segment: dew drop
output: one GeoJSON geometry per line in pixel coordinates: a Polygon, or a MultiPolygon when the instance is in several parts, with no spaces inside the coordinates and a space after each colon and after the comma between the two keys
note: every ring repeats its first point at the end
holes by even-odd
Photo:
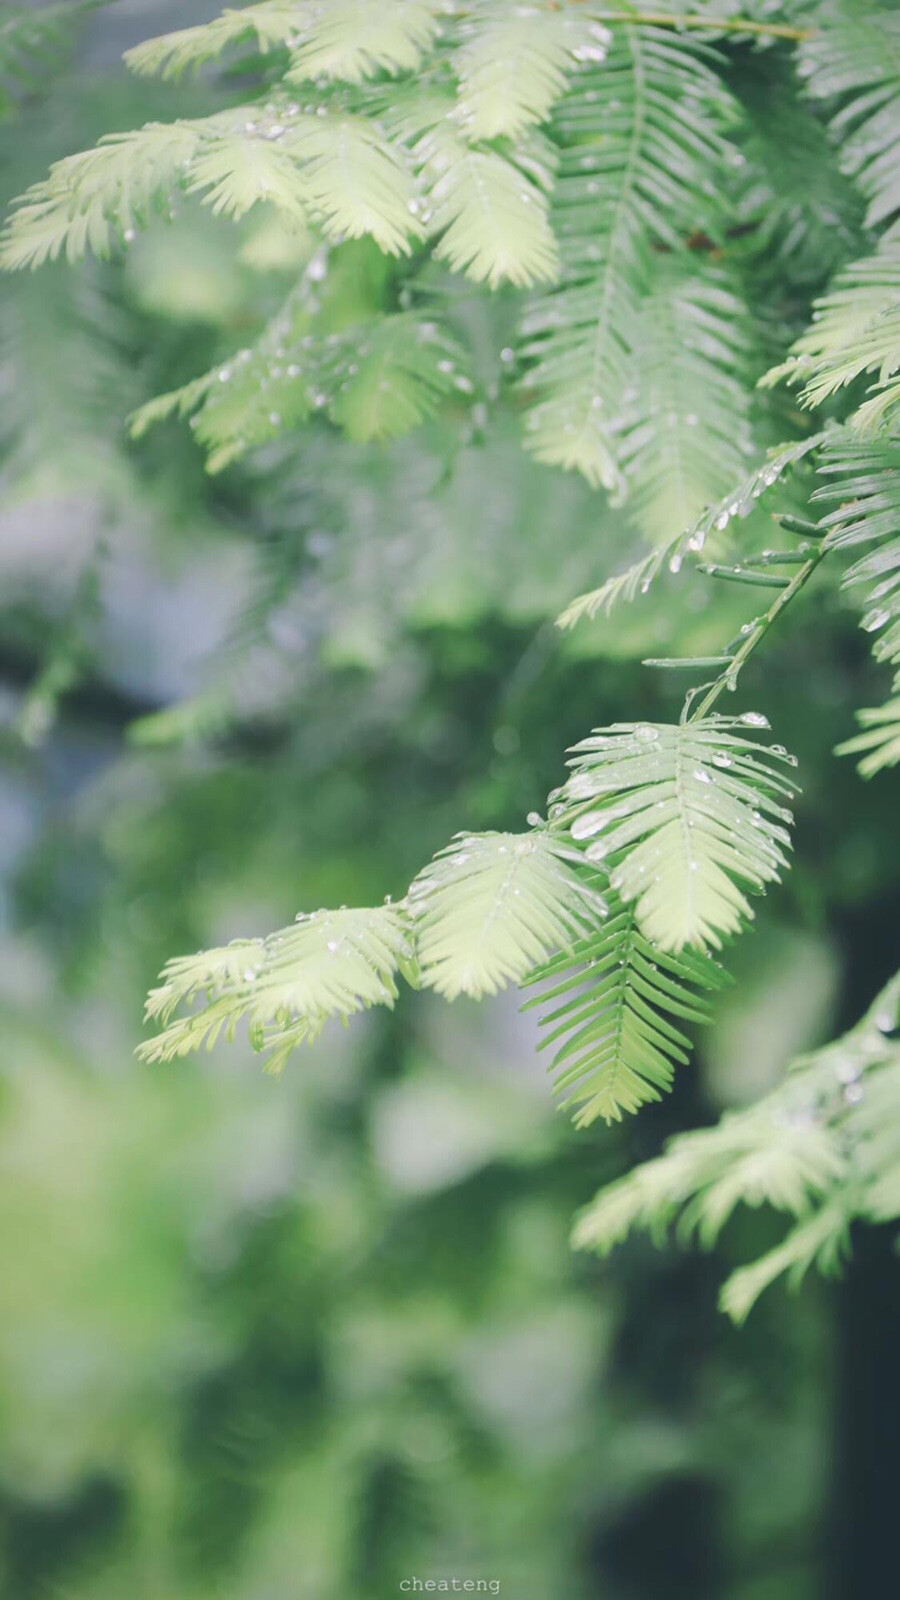
{"type": "Polygon", "coordinates": [[[574,820],[570,830],[573,838],[580,840],[590,838],[602,829],[606,821],[606,814],[602,811],[594,811],[583,814],[574,820]]]}
{"type": "Polygon", "coordinates": [[[634,730],[634,737],[640,741],[646,743],[655,742],[659,737],[657,729],[647,724],[638,724],[634,730]]]}
{"type": "Polygon", "coordinates": [[[745,712],[739,716],[737,720],[743,725],[756,728],[769,729],[771,725],[767,718],[762,713],[752,712],[745,712]]]}

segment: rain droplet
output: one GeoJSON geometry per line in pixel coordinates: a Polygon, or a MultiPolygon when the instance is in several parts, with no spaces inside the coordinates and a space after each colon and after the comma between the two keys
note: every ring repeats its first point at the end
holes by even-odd
{"type": "Polygon", "coordinates": [[[712,756],[712,760],[713,764],[720,768],[725,769],[732,767],[734,765],[733,758],[727,753],[723,751],[715,751],[712,756]]]}
{"type": "Polygon", "coordinates": [[[584,814],[574,820],[570,830],[573,838],[580,840],[590,838],[602,829],[606,821],[606,814],[602,811],[593,811],[584,814]]]}
{"type": "Polygon", "coordinates": [[[696,768],[692,774],[695,781],[710,785],[712,781],[710,774],[703,768],[696,768]]]}
{"type": "Polygon", "coordinates": [[[634,737],[642,742],[655,742],[659,737],[657,729],[647,724],[638,724],[634,730],[634,737]]]}
{"type": "Polygon", "coordinates": [[[762,714],[755,712],[745,712],[739,716],[737,720],[742,724],[746,726],[764,729],[769,729],[771,725],[767,718],[762,714]]]}

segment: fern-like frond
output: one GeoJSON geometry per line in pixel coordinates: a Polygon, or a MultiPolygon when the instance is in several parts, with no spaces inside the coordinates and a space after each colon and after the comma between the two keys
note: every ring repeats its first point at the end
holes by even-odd
{"type": "Polygon", "coordinates": [[[842,585],[851,592],[862,587],[868,592],[860,626],[874,638],[873,653],[878,661],[900,664],[900,444],[900,439],[887,437],[876,441],[860,441],[851,434],[835,434],[821,458],[818,472],[825,481],[813,492],[813,504],[830,508],[819,518],[818,531],[823,537],[826,551],[854,550],[862,544],[873,546],[846,570],[842,585]]]}
{"type": "Polygon", "coordinates": [[[199,195],[215,214],[240,219],[258,202],[268,202],[304,224],[307,219],[296,161],[282,144],[264,138],[248,137],[245,129],[224,131],[220,136],[205,140],[190,166],[186,187],[188,192],[199,195]]]}
{"type": "Polygon", "coordinates": [[[829,435],[823,431],[804,440],[772,449],[761,465],[719,501],[706,507],[694,523],[663,546],[651,551],[624,571],[609,578],[599,587],[576,598],[556,620],[559,628],[568,629],[585,619],[591,620],[601,613],[608,616],[616,605],[635,600],[639,594],[645,594],[664,569],[677,574],[687,558],[716,549],[716,538],[724,536],[733,520],[746,518],[751,514],[760,498],[797,464],[818,449],[829,435]]]}
{"type": "Polygon", "coordinates": [[[473,393],[473,382],[467,374],[467,358],[459,345],[434,323],[415,314],[401,313],[379,317],[367,326],[340,339],[337,346],[326,345],[320,377],[329,395],[329,415],[353,440],[360,442],[399,437],[412,431],[449,395],[473,393]]]}
{"type": "Polygon", "coordinates": [[[747,118],[746,128],[735,133],[741,144],[736,165],[736,221],[742,230],[757,281],[817,286],[860,250],[863,203],[852,182],[839,166],[838,152],[826,126],[811,111],[787,60],[782,64],[771,52],[742,58],[740,70],[732,82],[747,118]]]}
{"type": "Polygon", "coordinates": [[[524,383],[531,396],[526,442],[539,460],[581,471],[592,484],[616,489],[622,481],[614,435],[628,397],[637,308],[650,271],[653,245],[676,250],[716,212],[716,177],[725,152],[720,129],[728,96],[696,45],[657,28],[618,26],[608,59],[602,67],[582,73],[560,107],[553,130],[563,149],[552,214],[564,258],[561,288],[534,301],[523,320],[524,352],[531,365],[524,383]]]}
{"type": "Polygon", "coordinates": [[[748,314],[726,273],[716,266],[700,265],[685,252],[665,258],[653,272],[649,291],[641,304],[635,326],[630,378],[636,392],[625,413],[617,438],[619,460],[628,484],[628,509],[643,532],[654,543],[671,540],[673,531],[689,528],[706,506],[720,497],[743,474],[751,447],[749,379],[751,352],[748,314]]]}
{"type": "Polygon", "coordinates": [[[423,236],[416,216],[415,183],[406,155],[367,119],[324,108],[326,115],[302,114],[287,104],[279,110],[261,112],[253,105],[191,121],[148,125],[140,130],[108,137],[95,148],[54,164],[47,179],[29,189],[13,214],[4,237],[0,260],[6,268],[34,267],[64,251],[70,260],[90,251],[102,257],[146,222],[153,209],[181,188],[196,193],[215,211],[239,218],[259,200],[273,204],[298,220],[310,214],[330,240],[371,236],[386,254],[410,253],[410,238],[423,236]]]}
{"type": "Polygon", "coordinates": [[[440,6],[436,0],[313,0],[298,9],[298,25],[291,41],[292,58],[287,80],[301,82],[325,77],[357,84],[379,72],[414,72],[437,35],[440,6]]]}
{"type": "Polygon", "coordinates": [[[183,1056],[205,1044],[211,1048],[223,1030],[232,1038],[239,1021],[247,1021],[255,1048],[276,1050],[279,1060],[297,1044],[314,1039],[330,1017],[346,1019],[359,1010],[379,1004],[392,1006],[397,994],[395,978],[399,965],[410,957],[408,931],[402,910],[387,905],[381,908],[323,911],[303,915],[291,926],[260,940],[239,940],[229,946],[171,960],[163,970],[161,986],[149,993],[147,1019],[163,1023],[163,1031],[140,1047],[142,1060],[161,1061],[183,1056]],[[175,1013],[204,995],[203,1009],[177,1018],[175,1013]]]}
{"type": "Polygon", "coordinates": [[[607,910],[602,899],[580,871],[579,854],[544,831],[521,834],[497,833],[461,835],[422,871],[410,887],[409,903],[422,982],[452,1000],[463,994],[478,998],[519,982],[540,962],[586,933],[607,910]]]}
{"type": "Polygon", "coordinates": [[[413,154],[426,190],[429,233],[439,237],[433,253],[454,269],[495,288],[505,281],[523,287],[556,279],[559,268],[557,245],[548,216],[547,190],[551,186],[553,153],[546,141],[523,147],[499,150],[471,145],[445,121],[430,128],[414,145],[413,154]]]}
{"type": "Polygon", "coordinates": [[[598,21],[556,10],[511,6],[503,0],[487,0],[462,21],[453,63],[459,84],[457,115],[468,136],[477,141],[519,136],[529,125],[544,122],[566,87],[569,76],[578,60],[603,60],[611,41],[608,29],[598,21]]]}
{"type": "Polygon", "coordinates": [[[630,722],[598,729],[572,751],[572,773],[563,791],[572,838],[588,844],[587,859],[608,862],[610,885],[635,912],[640,932],[660,950],[678,953],[686,947],[718,949],[753,913],[741,886],[758,893],[787,865],[790,814],[781,802],[795,792],[796,786],[783,769],[796,762],[780,747],[765,748],[746,737],[748,729],[768,725],[757,713],[732,718],[717,715],[676,726],[630,722]]]}
{"type": "Polygon", "coordinates": [[[49,176],[26,191],[9,222],[0,247],[0,264],[9,269],[34,268],[64,252],[71,261],[90,251],[101,258],[146,221],[160,195],[174,189],[195,154],[201,139],[200,125],[185,121],[167,125],[155,124],[137,131],[107,136],[95,149],[62,158],[51,167],[49,176]]]}
{"type": "Polygon", "coordinates": [[[723,1287],[719,1304],[735,1321],[742,1321],[763,1289],[783,1273],[795,1283],[812,1264],[833,1272],[844,1254],[849,1224],[857,1216],[886,1221],[900,1216],[900,1046],[897,1039],[900,974],[885,987],[861,1021],[843,1037],[797,1062],[781,1086],[749,1108],[724,1115],[717,1125],[673,1138],[662,1155],[642,1164],[622,1179],[604,1188],[576,1222],[574,1245],[606,1254],[634,1229],[646,1229],[661,1243],[675,1218],[683,1235],[694,1233],[709,1248],[739,1205],[768,1206],[797,1220],[782,1242],[757,1261],[735,1272],[723,1287]]]}
{"type": "Polygon", "coordinates": [[[576,1105],[575,1124],[584,1127],[600,1117],[610,1123],[656,1099],[671,1085],[675,1064],[688,1061],[690,1042],[674,1021],[697,1023],[709,1020],[708,993],[721,988],[728,979],[720,967],[706,955],[694,952],[671,955],[653,948],[637,926],[633,907],[613,906],[609,922],[532,974],[527,983],[543,985],[540,993],[527,1007],[551,1007],[540,1018],[545,1034],[540,1047],[554,1049],[553,1068],[564,1106],[576,1105]]]}
{"type": "Polygon", "coordinates": [[[816,407],[867,374],[870,378],[869,397],[851,419],[861,431],[872,433],[891,422],[900,401],[900,239],[889,238],[878,252],[852,264],[840,274],[833,288],[815,305],[812,325],[796,342],[788,360],[765,376],[766,385],[783,378],[793,384],[802,384],[800,399],[803,406],[816,407]]]}
{"type": "Polygon", "coordinates": [[[830,126],[839,148],[841,163],[869,203],[866,221],[870,228],[888,221],[900,208],[900,15],[878,6],[853,3],[813,34],[799,49],[799,70],[812,94],[840,104],[830,126]]]}
{"type": "Polygon", "coordinates": [[[780,1276],[785,1275],[790,1287],[796,1289],[808,1271],[816,1264],[824,1276],[833,1276],[839,1271],[849,1247],[849,1215],[842,1205],[832,1204],[821,1208],[805,1221],[792,1228],[782,1242],[755,1262],[732,1273],[721,1289],[720,1308],[737,1324],[743,1323],[762,1292],[780,1276]]]}
{"type": "Polygon", "coordinates": [[[228,10],[209,21],[147,40],[126,52],[124,59],[131,70],[144,76],[159,75],[165,78],[177,78],[186,71],[196,69],[219,57],[234,46],[251,43],[263,54],[278,46],[287,46],[299,31],[304,16],[309,14],[308,0],[264,0],[248,7],[228,10]]]}
{"type": "Polygon", "coordinates": [[[894,692],[891,698],[879,707],[859,709],[855,714],[863,731],[836,746],[836,754],[861,756],[857,768],[863,778],[869,778],[888,767],[896,766],[900,761],[900,674],[894,679],[894,692]]]}
{"type": "Polygon", "coordinates": [[[400,437],[418,426],[449,395],[472,392],[465,353],[437,324],[414,313],[385,314],[339,334],[311,334],[305,286],[288,299],[256,344],[178,390],[149,400],[130,419],[134,438],[172,414],[191,415],[196,439],[208,452],[208,471],[218,472],[251,450],[293,430],[319,410],[359,442],[400,437]]]}
{"type": "Polygon", "coordinates": [[[369,118],[334,112],[324,116],[302,115],[293,118],[288,107],[282,147],[302,168],[302,198],[330,240],[370,236],[384,253],[394,255],[409,254],[411,237],[421,238],[423,229],[416,216],[416,189],[408,161],[400,147],[388,139],[369,118]]]}

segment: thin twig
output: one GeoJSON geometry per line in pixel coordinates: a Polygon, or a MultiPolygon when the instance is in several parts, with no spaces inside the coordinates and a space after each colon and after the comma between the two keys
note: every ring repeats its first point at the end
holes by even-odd
{"type": "MultiPolygon", "coordinates": [[[[606,24],[630,24],[670,27],[677,30],[701,30],[729,32],[797,41],[803,41],[815,36],[816,29],[797,28],[787,24],[760,22],[745,18],[722,18],[697,14],[678,14],[623,10],[597,13],[597,21],[606,24]]],[[[589,2],[589,0],[573,0],[576,4],[589,2]]],[[[552,9],[562,9],[557,3],[552,9]]]]}
{"type": "Polygon", "coordinates": [[[727,670],[715,680],[687,720],[692,723],[705,716],[728,686],[733,685],[743,666],[756,649],[780,615],[806,583],[823,558],[825,551],[820,545],[797,572],[789,584],[779,592],[768,611],[760,618],[747,638],[730,661],[727,670]]]}

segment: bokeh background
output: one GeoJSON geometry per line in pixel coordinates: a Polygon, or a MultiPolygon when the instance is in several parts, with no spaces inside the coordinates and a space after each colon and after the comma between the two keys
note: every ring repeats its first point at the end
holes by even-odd
{"type": "MultiPolygon", "coordinates": [[[[620,1128],[576,1134],[554,1105],[532,1019],[511,995],[480,1007],[417,996],[330,1033],[273,1080],[244,1044],[163,1068],[136,1064],[143,995],[166,956],[282,924],[299,909],[401,895],[414,871],[459,828],[515,827],[559,779],[563,748],[599,721],[677,715],[678,687],[637,665],[641,655],[719,647],[724,599],[675,580],[602,626],[564,642],[551,619],[571,596],[625,563],[636,546],[625,519],[584,486],[526,461],[495,369],[511,304],[460,295],[457,311],[482,353],[481,399],[397,447],[357,447],[318,427],[213,480],[181,424],[129,445],[122,419],[140,400],[183,381],[247,339],[309,259],[309,245],[255,214],[238,230],[187,208],[134,243],[120,262],[7,280],[0,309],[0,1214],[0,1587],[12,1600],[380,1600],[410,1576],[499,1580],[508,1600],[852,1600],[878,1592],[893,1552],[898,1280],[891,1238],[863,1234],[844,1282],[769,1293],[740,1332],[715,1310],[721,1276],[772,1235],[764,1213],[735,1220],[713,1257],[635,1242],[604,1265],[568,1252],[572,1211],[678,1128],[709,1120],[775,1082],[791,1056],[854,1019],[890,970],[898,908],[896,789],[887,778],[866,786],[829,752],[876,689],[856,620],[823,584],[747,685],[803,764],[797,868],[730,963],[739,980],[670,1099],[620,1128]]],[[[3,199],[104,131],[211,105],[211,89],[128,80],[118,58],[138,38],[214,14],[218,6],[125,0],[92,9],[27,63],[0,54],[3,199]]],[[[354,289],[377,265],[356,246],[341,257],[335,318],[351,319],[354,289]]]]}

